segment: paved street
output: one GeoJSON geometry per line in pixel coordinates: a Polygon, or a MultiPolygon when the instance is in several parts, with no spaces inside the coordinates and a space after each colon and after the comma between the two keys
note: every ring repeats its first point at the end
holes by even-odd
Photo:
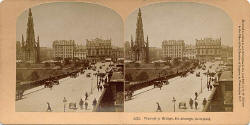
{"type": "Polygon", "coordinates": [[[153,86],[151,86],[135,91],[133,95],[132,100],[125,101],[125,111],[128,112],[155,112],[157,108],[157,104],[155,103],[159,102],[160,105],[163,112],[173,112],[174,110],[174,104],[172,100],[174,96],[176,100],[175,105],[175,111],[178,112],[187,112],[202,111],[202,102],[204,97],[207,99],[212,91],[208,91],[207,86],[207,78],[205,74],[202,73],[206,72],[210,65],[213,65],[211,69],[208,70],[214,72],[219,63],[217,62],[214,64],[210,63],[206,63],[207,70],[196,69],[194,73],[193,74],[189,73],[188,72],[187,77],[180,77],[180,76],[170,79],[168,85],[164,85],[161,89],[160,91],[160,88],[153,88],[153,86]],[[190,98],[194,99],[196,91],[199,95],[198,96],[198,109],[191,109],[189,105],[189,100],[190,98]],[[187,108],[188,109],[179,109],[178,106],[179,102],[186,102],[187,108]],[[201,77],[196,77],[196,72],[201,72],[201,77]],[[201,80],[202,82],[202,93],[201,90],[201,80]]]}
{"type": "MultiPolygon", "coordinates": [[[[97,90],[97,77],[92,74],[95,73],[99,70],[100,72],[104,72],[105,68],[106,70],[107,65],[101,69],[97,69],[96,71],[89,70],[85,70],[85,74],[79,74],[79,76],[75,78],[71,78],[69,77],[59,80],[60,84],[58,85],[54,85],[52,89],[48,88],[44,88],[43,86],[38,87],[25,91],[24,94],[23,99],[21,100],[16,101],[16,111],[19,112],[44,112],[48,109],[47,102],[51,103],[50,104],[51,108],[53,112],[63,112],[64,110],[64,105],[63,101],[64,97],[66,98],[67,102],[65,103],[66,111],[67,112],[90,112],[93,110],[92,101],[96,98],[98,102],[98,100],[101,95],[102,92],[97,90]],[[79,102],[81,98],[85,101],[85,95],[86,91],[89,95],[88,100],[87,99],[88,104],[88,108],[87,110],[83,109],[81,110],[79,106],[79,102]],[[69,107],[70,102],[76,103],[77,107],[77,109],[75,110],[67,108],[69,107]],[[92,73],[91,77],[86,77],[87,72],[88,73],[92,73]],[[92,87],[93,94],[91,94],[91,85],[92,87]]],[[[96,65],[98,67],[103,64],[100,63],[96,65]]]]}

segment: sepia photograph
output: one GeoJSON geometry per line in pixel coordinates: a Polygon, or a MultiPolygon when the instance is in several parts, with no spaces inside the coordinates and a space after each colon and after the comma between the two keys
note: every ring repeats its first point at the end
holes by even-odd
{"type": "Polygon", "coordinates": [[[233,25],[229,16],[219,8],[203,4],[187,2],[171,2],[165,3],[161,3],[151,4],[137,9],[127,17],[125,24],[125,103],[125,112],[233,112],[233,32],[233,25]]]}
{"type": "Polygon", "coordinates": [[[164,125],[181,124],[208,125],[225,124],[244,125],[249,124],[250,116],[249,110],[250,106],[249,65],[250,60],[247,56],[250,50],[249,41],[250,15],[250,3],[244,0],[135,0],[0,0],[0,124],[59,124],[126,125],[138,124],[143,125],[158,124],[164,125]]]}
{"type": "Polygon", "coordinates": [[[15,103],[17,112],[123,112],[123,86],[124,81],[123,76],[123,62],[124,58],[123,51],[123,22],[119,15],[109,8],[94,4],[79,2],[57,2],[53,3],[48,3],[35,6],[26,10],[18,17],[16,31],[17,31],[16,52],[16,99],[15,103]]]}

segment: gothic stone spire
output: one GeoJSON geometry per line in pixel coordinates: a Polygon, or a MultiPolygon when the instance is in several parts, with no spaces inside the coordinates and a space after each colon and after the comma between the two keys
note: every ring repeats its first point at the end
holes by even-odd
{"type": "Polygon", "coordinates": [[[37,56],[36,63],[40,63],[40,44],[39,35],[37,38],[37,46],[36,44],[37,48],[36,46],[37,55],[36,58],[37,56]]]}
{"type": "Polygon", "coordinates": [[[146,49],[146,55],[145,62],[148,63],[149,63],[149,43],[148,36],[147,36],[146,49]]]}
{"type": "Polygon", "coordinates": [[[141,14],[141,11],[139,7],[138,18],[137,16],[136,32],[135,45],[136,43],[139,48],[138,49],[142,50],[142,49],[144,46],[144,39],[143,26],[141,14]]]}
{"type": "Polygon", "coordinates": [[[21,44],[23,48],[25,45],[25,43],[24,38],[22,33],[22,44],[21,44]]]}
{"type": "Polygon", "coordinates": [[[30,8],[29,11],[29,15],[27,25],[26,35],[26,39],[27,47],[30,48],[34,47],[35,45],[35,38],[34,27],[32,13],[30,8]]]}

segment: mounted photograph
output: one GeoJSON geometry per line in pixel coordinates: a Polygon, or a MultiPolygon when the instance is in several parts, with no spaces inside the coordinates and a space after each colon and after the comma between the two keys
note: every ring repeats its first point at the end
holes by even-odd
{"type": "Polygon", "coordinates": [[[113,10],[103,6],[95,4],[80,2],[52,2],[38,5],[27,9],[21,13],[16,22],[16,90],[15,111],[18,112],[123,112],[124,102],[123,90],[124,90],[123,68],[124,55],[123,32],[123,22],[120,16],[113,10]]]}
{"type": "Polygon", "coordinates": [[[124,111],[127,112],[233,112],[233,24],[231,18],[222,10],[213,6],[203,4],[188,2],[162,2],[141,7],[135,10],[128,16],[125,22],[125,94],[124,111]]]}

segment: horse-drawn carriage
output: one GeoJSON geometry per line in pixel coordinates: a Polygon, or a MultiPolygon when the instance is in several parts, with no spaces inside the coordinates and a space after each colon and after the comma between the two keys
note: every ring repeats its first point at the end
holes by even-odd
{"type": "Polygon", "coordinates": [[[55,85],[59,85],[59,80],[52,80],[53,84],[55,85]]]}
{"type": "Polygon", "coordinates": [[[53,82],[51,81],[45,81],[44,86],[44,88],[52,88],[53,86],[53,82]]]}
{"type": "Polygon", "coordinates": [[[162,82],[164,85],[168,85],[169,83],[169,81],[167,80],[162,80],[162,82]]]}
{"type": "Polygon", "coordinates": [[[179,109],[187,109],[186,102],[179,102],[179,109]]]}
{"type": "Polygon", "coordinates": [[[182,77],[186,77],[187,75],[187,71],[183,71],[180,75],[182,77]]]}
{"type": "Polygon", "coordinates": [[[131,100],[133,95],[133,91],[129,90],[130,91],[125,91],[125,100],[131,100]]]}
{"type": "Polygon", "coordinates": [[[70,74],[71,79],[72,78],[76,78],[78,76],[77,72],[74,72],[70,74]]]}
{"type": "Polygon", "coordinates": [[[18,100],[22,99],[22,95],[23,97],[24,90],[17,90],[16,93],[16,100],[18,100]]]}
{"type": "Polygon", "coordinates": [[[81,70],[80,73],[83,74],[86,72],[83,70],[81,70]]]}
{"type": "Polygon", "coordinates": [[[196,77],[200,77],[200,72],[198,72],[197,74],[196,72],[196,77]]]}
{"type": "Polygon", "coordinates": [[[85,75],[87,76],[85,77],[90,77],[91,75],[91,73],[89,73],[85,75]]]}
{"type": "Polygon", "coordinates": [[[163,82],[159,81],[155,81],[154,84],[154,88],[158,87],[159,88],[161,89],[162,85],[163,87],[163,82]]]}

